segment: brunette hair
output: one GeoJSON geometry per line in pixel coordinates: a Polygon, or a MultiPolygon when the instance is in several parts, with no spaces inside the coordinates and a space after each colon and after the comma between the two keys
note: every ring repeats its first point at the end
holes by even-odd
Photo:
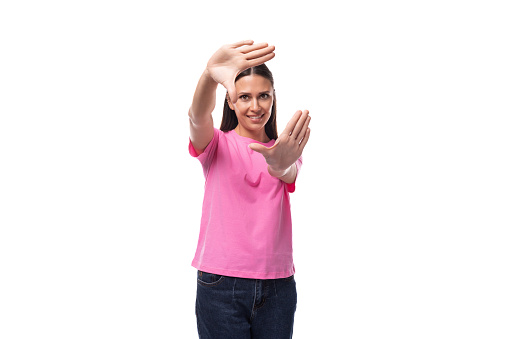
{"type": "MultiPolygon", "coordinates": [[[[238,124],[238,120],[234,110],[229,107],[228,100],[228,92],[225,98],[224,105],[222,121],[221,120],[220,131],[227,132],[234,129],[238,124]]],[[[256,74],[261,76],[269,80],[273,88],[274,88],[274,82],[273,77],[271,72],[265,64],[263,64],[247,69],[243,71],[235,78],[235,82],[241,78],[245,76],[256,74]]],[[[277,139],[278,137],[276,119],[276,99],[275,90],[274,90],[273,101],[271,112],[271,115],[265,126],[265,131],[269,139],[277,139]]]]}

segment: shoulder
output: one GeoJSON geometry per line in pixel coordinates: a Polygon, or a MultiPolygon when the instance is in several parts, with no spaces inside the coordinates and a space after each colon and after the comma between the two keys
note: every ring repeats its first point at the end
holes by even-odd
{"type": "Polygon", "coordinates": [[[202,156],[204,154],[213,153],[217,147],[220,142],[221,139],[224,139],[224,132],[216,128],[214,128],[213,132],[213,136],[211,140],[206,146],[203,150],[196,149],[193,144],[191,140],[189,140],[189,153],[194,157],[198,157],[202,156]]]}

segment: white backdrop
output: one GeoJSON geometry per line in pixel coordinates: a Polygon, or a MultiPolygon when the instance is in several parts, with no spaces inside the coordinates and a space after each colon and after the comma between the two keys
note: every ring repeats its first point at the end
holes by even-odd
{"type": "MultiPolygon", "coordinates": [[[[223,44],[248,39],[276,45],[276,58],[267,63],[275,77],[280,131],[296,109],[310,109],[312,135],[304,153],[304,163],[292,198],[296,276],[299,296],[294,338],[508,338],[509,267],[509,158],[509,85],[508,12],[501,1],[352,1],[348,2],[202,1],[49,1],[2,1],[0,11],[0,338],[197,338],[194,313],[195,271],[190,265],[197,241],[204,180],[199,162],[188,155],[188,110],[197,81],[210,55],[223,44]]],[[[224,89],[219,88],[214,121],[219,126],[224,89]]]]}

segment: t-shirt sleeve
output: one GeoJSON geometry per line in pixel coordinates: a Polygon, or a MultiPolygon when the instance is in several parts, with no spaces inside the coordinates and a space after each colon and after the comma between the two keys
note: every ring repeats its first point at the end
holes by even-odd
{"type": "Polygon", "coordinates": [[[189,138],[189,144],[188,149],[191,156],[198,159],[202,165],[205,177],[207,175],[208,171],[217,151],[219,140],[219,138],[221,131],[215,128],[214,129],[214,133],[213,138],[210,142],[206,147],[202,153],[198,154],[192,143],[189,138]]]}
{"type": "Polygon", "coordinates": [[[296,164],[297,173],[296,178],[294,182],[290,184],[286,183],[287,189],[289,193],[291,193],[295,192],[295,183],[297,179],[300,169],[302,165],[302,156],[300,156],[297,160],[295,164],[296,164]]]}

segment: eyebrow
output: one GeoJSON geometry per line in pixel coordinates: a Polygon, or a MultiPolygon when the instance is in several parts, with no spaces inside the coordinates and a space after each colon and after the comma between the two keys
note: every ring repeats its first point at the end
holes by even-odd
{"type": "MultiPolygon", "coordinates": [[[[238,94],[239,96],[248,94],[252,94],[249,92],[239,92],[238,94]]],[[[270,94],[270,90],[266,91],[260,92],[257,94],[270,94]]]]}

